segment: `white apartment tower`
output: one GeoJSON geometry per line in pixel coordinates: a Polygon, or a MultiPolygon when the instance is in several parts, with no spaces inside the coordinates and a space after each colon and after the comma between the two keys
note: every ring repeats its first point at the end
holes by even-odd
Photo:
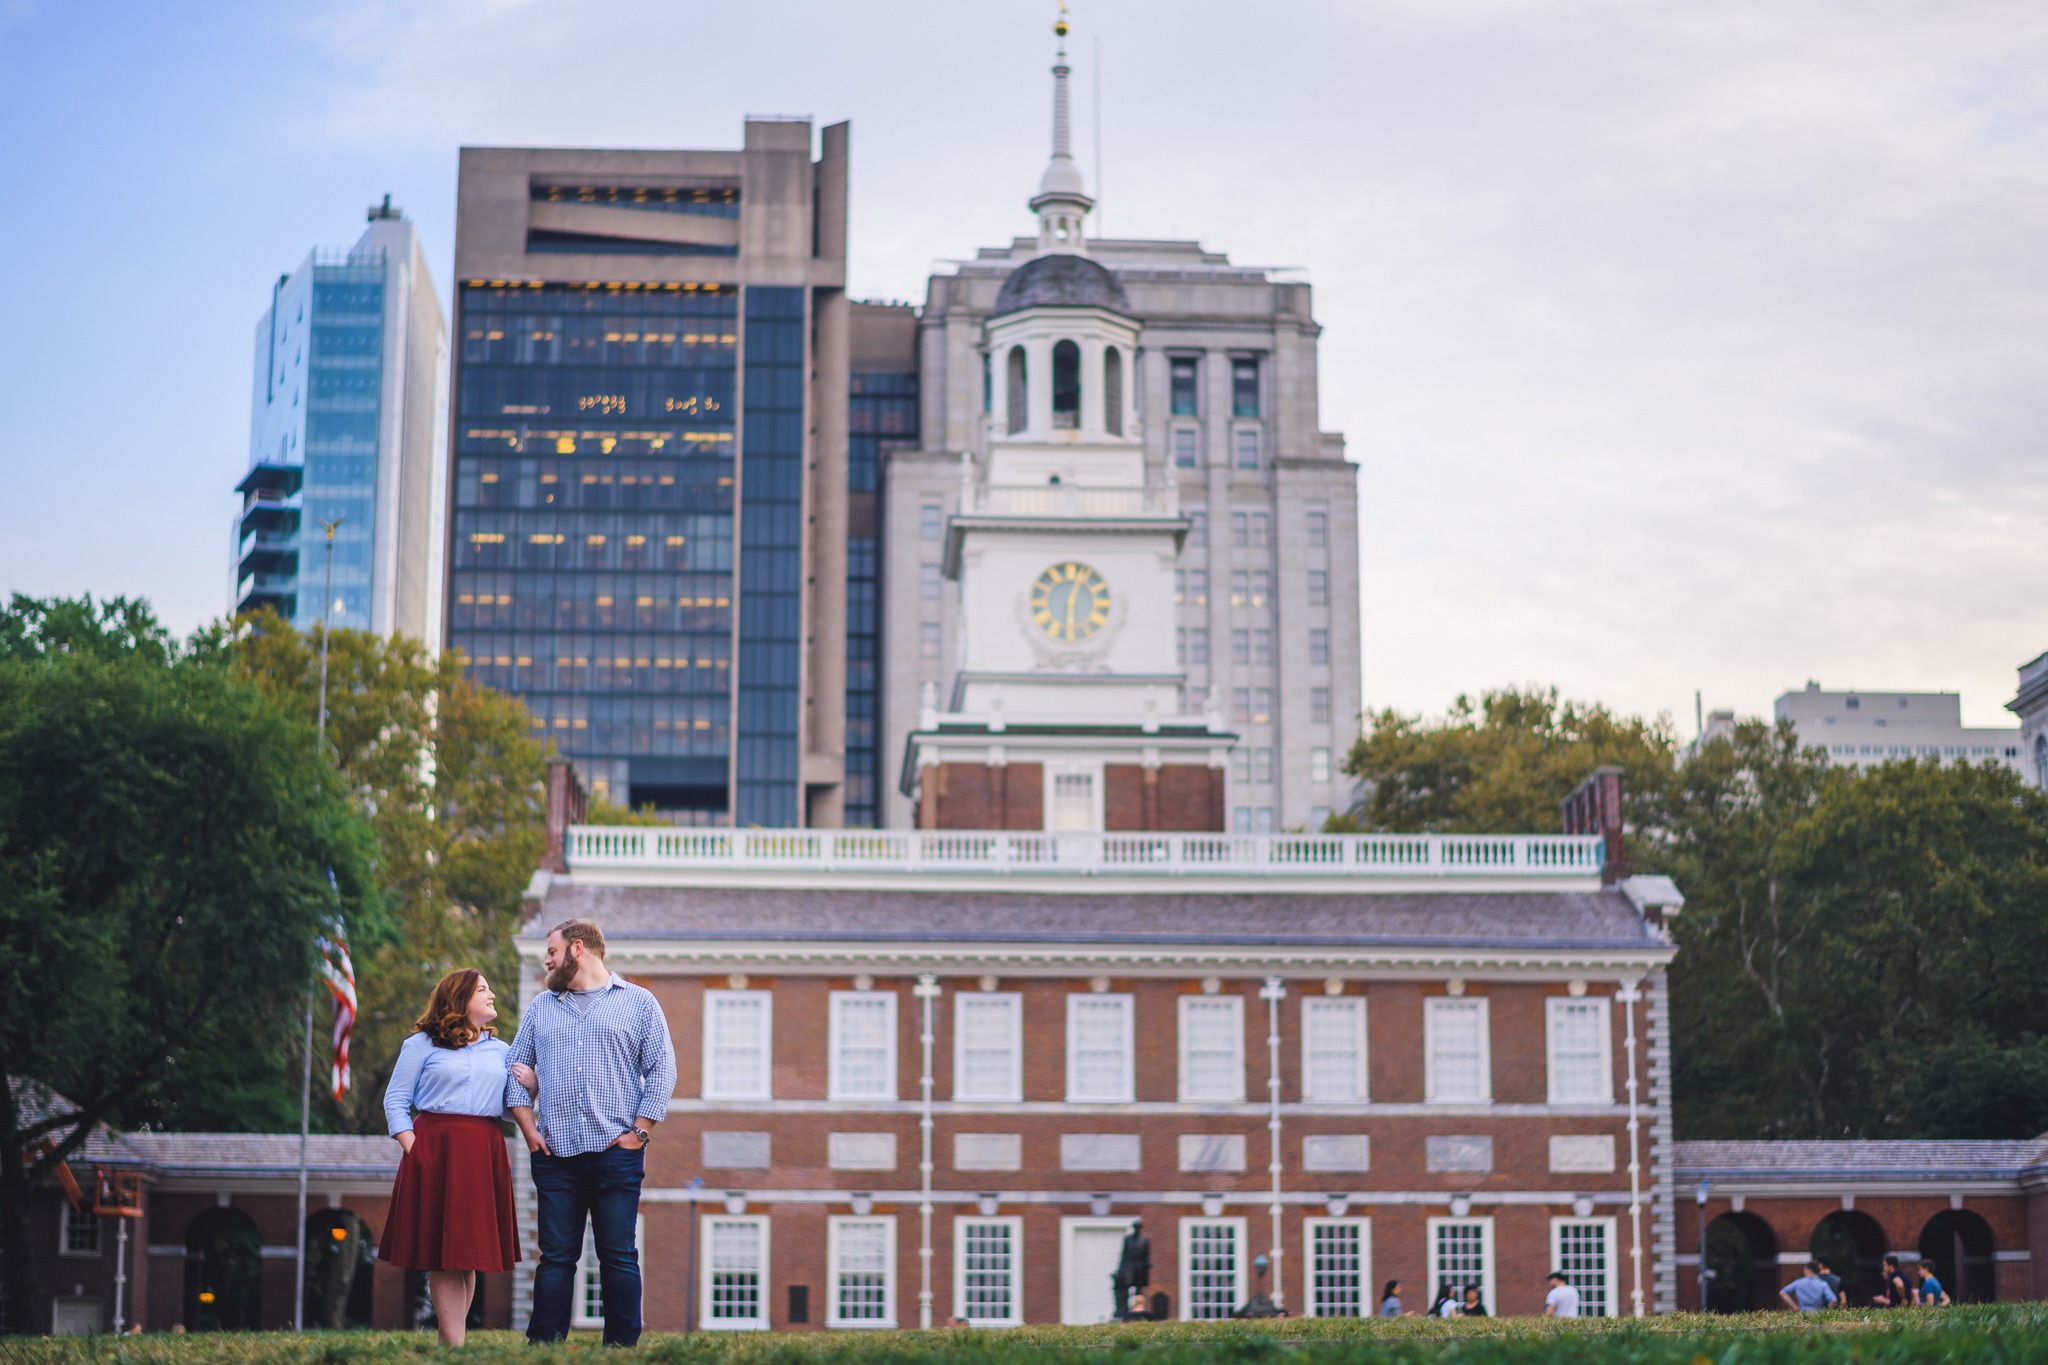
{"type": "Polygon", "coordinates": [[[1356,482],[1341,436],[1318,428],[1317,336],[1309,287],[1186,241],[1090,239],[1084,179],[1070,155],[1065,52],[1055,66],[1053,155],[1030,202],[1038,229],[931,279],[918,322],[919,449],[889,452],[883,484],[883,825],[918,824],[919,763],[932,764],[932,728],[986,730],[989,706],[1109,725],[1115,717],[1186,732],[1186,752],[1220,768],[1220,825],[1245,834],[1314,827],[1348,804],[1350,784],[1336,769],[1357,732],[1361,707],[1356,482]],[[1096,608],[1075,623],[1036,620],[1047,592],[1067,608],[1083,593],[1042,584],[1068,568],[1094,571],[1096,608]]]}

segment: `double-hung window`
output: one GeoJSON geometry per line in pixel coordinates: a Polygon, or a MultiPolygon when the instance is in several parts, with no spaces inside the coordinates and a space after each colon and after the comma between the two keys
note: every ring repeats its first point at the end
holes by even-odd
{"type": "Polygon", "coordinates": [[[955,993],[954,1025],[955,1042],[954,1100],[1021,1102],[1021,994],[1009,992],[962,992],[955,993]]]}
{"type": "Polygon", "coordinates": [[[100,1219],[88,1209],[81,1210],[66,1203],[63,1207],[60,1254],[75,1257],[96,1257],[101,1254],[100,1219]]]}
{"type": "Polygon", "coordinates": [[[1549,1103],[1556,1104],[1608,1104],[1613,1103],[1610,1002],[1602,997],[1567,998],[1559,997],[1547,1001],[1547,1059],[1549,1103]]]}
{"type": "Polygon", "coordinates": [[[1238,429],[1234,434],[1235,464],[1238,469],[1259,469],[1260,433],[1256,428],[1238,429]]]}
{"type": "Polygon", "coordinates": [[[830,996],[829,1095],[834,1100],[893,1099],[897,1097],[896,1058],[896,993],[892,991],[833,991],[830,996]]]}
{"type": "Polygon", "coordinates": [[[1371,1235],[1370,1218],[1310,1218],[1303,1221],[1308,1253],[1309,1316],[1318,1317],[1373,1317],[1377,1304],[1372,1300],[1371,1235]]]}
{"type": "Polygon", "coordinates": [[[1437,1103],[1486,1103],[1491,1101],[1488,1002],[1484,997],[1435,997],[1428,999],[1425,1022],[1426,1100],[1437,1103]]]}
{"type": "Polygon", "coordinates": [[[1180,1050],[1180,1101],[1241,1103],[1244,1098],[1244,1048],[1243,999],[1242,995],[1183,995],[1179,1002],[1180,1050]]]}
{"type": "Polygon", "coordinates": [[[1310,1103],[1360,1103],[1368,1098],[1366,1062],[1366,999],[1355,997],[1303,997],[1303,1101],[1310,1103]]]}
{"type": "Polygon", "coordinates": [[[1193,429],[1181,428],[1173,431],[1173,458],[1175,466],[1181,468],[1196,468],[1198,463],[1197,433],[1193,429]]]}
{"type": "Polygon", "coordinates": [[[715,1100],[770,1099],[771,1093],[772,994],[767,991],[707,990],[704,994],[703,1067],[703,1098],[715,1100]]]}
{"type": "Polygon", "coordinates": [[[839,1328],[895,1328],[895,1220],[891,1218],[857,1217],[831,1217],[828,1221],[828,1261],[830,1276],[827,1326],[839,1328]]]}
{"type": "Polygon", "coordinates": [[[1429,1256],[1429,1302],[1435,1302],[1440,1288],[1452,1288],[1462,1304],[1465,1289],[1478,1287],[1481,1301],[1490,1315],[1498,1312],[1494,1298],[1494,1220],[1489,1217],[1475,1218],[1431,1218],[1426,1221],[1429,1256]]]}
{"type": "Polygon", "coordinates": [[[1549,1264],[1565,1273],[1567,1283],[1580,1292],[1580,1316],[1597,1317],[1613,1316],[1616,1310],[1617,1289],[1616,1234],[1617,1220],[1610,1218],[1555,1218],[1551,1220],[1552,1251],[1549,1264]]]}
{"type": "Polygon", "coordinates": [[[1239,1217],[1217,1218],[1189,1218],[1180,1219],[1181,1299],[1185,1319],[1212,1320],[1229,1318],[1246,1299],[1246,1219],[1239,1217]]]}
{"type": "Polygon", "coordinates": [[[1129,1103],[1134,1101],[1132,995],[1076,992],[1067,995],[1067,1100],[1078,1103],[1129,1103]]]}
{"type": "Polygon", "coordinates": [[[1013,1217],[963,1217],[955,1219],[955,1314],[974,1326],[1011,1326],[1021,1324],[1021,1219],[1013,1217]]]}
{"type": "MultiPolygon", "coordinates": [[[[722,1214],[705,1214],[705,1256],[700,1273],[706,1281],[697,1287],[706,1310],[701,1323],[708,1330],[766,1330],[768,1326],[768,1220],[759,1216],[726,1216],[722,1214]]],[[[601,1303],[597,1322],[604,1320],[601,1303]]]]}

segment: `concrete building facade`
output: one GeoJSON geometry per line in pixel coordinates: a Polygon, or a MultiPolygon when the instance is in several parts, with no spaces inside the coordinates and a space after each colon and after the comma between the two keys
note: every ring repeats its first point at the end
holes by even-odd
{"type": "Polygon", "coordinates": [[[438,642],[440,625],[438,511],[443,376],[447,365],[447,325],[415,230],[387,198],[369,211],[369,228],[347,251],[314,251],[294,272],[280,276],[256,329],[249,466],[236,489],[243,502],[231,528],[230,607],[237,612],[268,605],[302,629],[325,618],[335,625],[438,642]],[[332,536],[332,602],[321,601],[329,566],[328,523],[337,523],[332,536]]]}
{"type": "Polygon", "coordinates": [[[2022,775],[2039,788],[2048,789],[2048,653],[2043,653],[2020,667],[2016,697],[2006,705],[2020,720],[2019,743],[2022,775]]]}
{"type": "MultiPolygon", "coordinates": [[[[1318,426],[1317,337],[1309,285],[1188,242],[1089,238],[1089,196],[1068,150],[1064,56],[1055,68],[1055,153],[1030,204],[1039,229],[932,278],[917,319],[918,447],[887,455],[884,494],[882,756],[900,764],[921,721],[927,687],[950,710],[968,672],[974,633],[1011,629],[1007,605],[993,615],[949,563],[949,526],[1025,496],[1026,486],[1074,490],[1063,535],[1039,507],[1042,567],[1087,561],[1087,549],[1116,518],[1116,496],[1138,496],[1181,525],[1164,573],[1171,599],[1145,602],[1143,617],[1160,714],[1218,718],[1238,738],[1224,767],[1223,827],[1247,833],[1316,827],[1351,796],[1336,767],[1358,731],[1360,704],[1356,467],[1344,458],[1343,438],[1318,426]]],[[[915,824],[914,781],[892,781],[880,823],[895,828],[915,824]]]]}
{"type": "Polygon", "coordinates": [[[1964,727],[1957,693],[1826,691],[1816,682],[1809,682],[1803,690],[1781,695],[1774,704],[1774,719],[1792,721],[1802,746],[1824,749],[1836,765],[1866,768],[1888,761],[1937,759],[1945,764],[1991,762],[2023,774],[2019,730],[1997,727],[1964,727]]]}
{"type": "Polygon", "coordinates": [[[838,825],[843,806],[847,580],[847,302],[844,296],[848,125],[824,128],[815,160],[809,120],[749,119],[740,151],[462,150],[456,252],[458,341],[450,437],[448,632],[478,682],[522,697],[540,730],[611,800],[654,805],[680,824],[838,825]]]}

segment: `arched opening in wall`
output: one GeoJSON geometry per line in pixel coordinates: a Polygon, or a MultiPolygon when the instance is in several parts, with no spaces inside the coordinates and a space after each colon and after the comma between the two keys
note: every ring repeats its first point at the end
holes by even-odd
{"type": "Polygon", "coordinates": [[[183,1319],[187,1331],[257,1330],[261,1329],[262,1287],[262,1241],[259,1229],[249,1214],[231,1207],[206,1208],[187,1225],[183,1319]]]}
{"type": "Polygon", "coordinates": [[[1078,427],[1080,406],[1080,352],[1076,342],[1063,340],[1055,344],[1052,354],[1053,427],[1071,429],[1078,427]]]}
{"type": "Polygon", "coordinates": [[[1117,347],[1107,347],[1104,356],[1104,426],[1109,435],[1123,435],[1122,408],[1122,392],[1123,382],[1121,353],[1117,347]]]}
{"type": "MultiPolygon", "coordinates": [[[[1980,1215],[1965,1209],[1953,1209],[1940,1212],[1924,1226],[1917,1243],[1921,1259],[1934,1267],[1935,1275],[1954,1303],[1996,1301],[1995,1246],[1991,1228],[1980,1215]]],[[[1909,1283],[1917,1282],[1917,1276],[1909,1276],[1909,1283]]]]}
{"type": "Polygon", "coordinates": [[[375,1245],[361,1217],[346,1208],[322,1210],[308,1213],[306,1235],[305,1319],[308,1325],[327,1329],[366,1328],[373,1326],[375,1245]]]}
{"type": "Polygon", "coordinates": [[[1844,1210],[1827,1215],[1815,1228],[1809,1239],[1809,1255],[1826,1261],[1827,1269],[1842,1280],[1841,1289],[1845,1306],[1869,1305],[1873,1297],[1882,1295],[1882,1261],[1886,1248],[1883,1231],[1874,1218],[1864,1212],[1844,1210]]]}
{"type": "Polygon", "coordinates": [[[1730,1314],[1774,1307],[1778,1290],[1778,1245],[1774,1232],[1762,1218],[1746,1212],[1729,1212],[1710,1221],[1706,1235],[1706,1257],[1708,1270],[1707,1311],[1730,1314]]]}
{"type": "Polygon", "coordinates": [[[1007,361],[1007,433],[1014,434],[1024,431],[1028,422],[1028,395],[1026,354],[1023,347],[1015,346],[1009,351],[1007,361]]]}

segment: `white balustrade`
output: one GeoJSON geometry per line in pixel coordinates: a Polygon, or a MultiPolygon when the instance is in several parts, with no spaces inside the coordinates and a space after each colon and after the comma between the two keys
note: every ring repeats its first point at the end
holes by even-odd
{"type": "Polygon", "coordinates": [[[1165,488],[1125,487],[1098,487],[1069,484],[1004,485],[969,484],[967,488],[970,512],[993,515],[1078,517],[1143,516],[1178,516],[1176,490],[1165,488]]]}
{"type": "Polygon", "coordinates": [[[1251,835],[1212,833],[1094,833],[906,830],[900,831],[571,826],[566,855],[572,868],[818,872],[846,874],[1046,874],[1108,876],[1192,876],[1238,878],[1587,877],[1600,873],[1605,845],[1599,835],[1443,835],[1439,834],[1251,835]]]}

